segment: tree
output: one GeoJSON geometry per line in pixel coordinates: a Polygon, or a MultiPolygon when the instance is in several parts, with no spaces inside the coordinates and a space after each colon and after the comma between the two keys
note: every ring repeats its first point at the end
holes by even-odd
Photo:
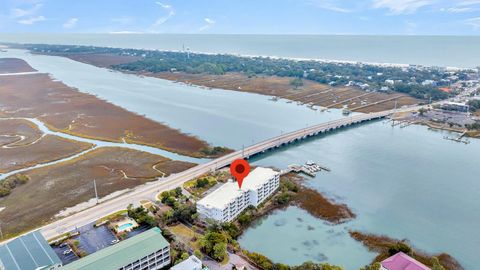
{"type": "Polygon", "coordinates": [[[213,252],[212,257],[217,260],[220,261],[224,260],[227,255],[227,244],[223,242],[221,243],[217,243],[213,248],[213,252]]]}
{"type": "Polygon", "coordinates": [[[389,248],[388,253],[389,251],[390,256],[392,256],[399,252],[402,252],[409,255],[412,255],[412,251],[411,247],[407,244],[403,242],[397,242],[396,244],[390,247],[389,248]]]}
{"type": "Polygon", "coordinates": [[[209,182],[208,178],[204,177],[206,178],[201,178],[196,181],[196,185],[194,185],[198,188],[202,188],[208,185],[209,183],[209,182]]]}
{"type": "Polygon", "coordinates": [[[290,83],[293,87],[294,85],[294,89],[298,89],[299,87],[303,86],[303,80],[300,78],[298,77],[290,81],[290,83]]]}
{"type": "Polygon", "coordinates": [[[215,232],[209,231],[200,239],[200,246],[203,251],[210,256],[215,259],[219,261],[223,260],[225,255],[226,255],[227,239],[224,234],[223,234],[219,232],[215,232]]]}
{"type": "Polygon", "coordinates": [[[382,265],[378,262],[377,262],[373,264],[362,268],[359,270],[380,270],[381,266],[382,265]]]}
{"type": "Polygon", "coordinates": [[[238,218],[238,222],[241,224],[239,225],[246,226],[252,222],[252,218],[249,214],[245,213],[242,213],[238,218]]]}
{"type": "Polygon", "coordinates": [[[428,111],[426,109],[422,107],[422,109],[421,107],[418,111],[420,116],[424,116],[424,114],[428,111]]]}
{"type": "Polygon", "coordinates": [[[181,196],[182,194],[182,189],[181,187],[177,187],[177,189],[176,187],[174,191],[175,193],[175,197],[177,197],[177,198],[181,196]]]}
{"type": "Polygon", "coordinates": [[[194,250],[193,254],[198,258],[201,260],[202,260],[204,256],[203,255],[203,254],[200,250],[196,249],[198,250],[194,250]]]}
{"type": "Polygon", "coordinates": [[[433,257],[431,261],[432,262],[432,266],[431,270],[445,270],[445,269],[440,263],[437,257],[433,257]]]}

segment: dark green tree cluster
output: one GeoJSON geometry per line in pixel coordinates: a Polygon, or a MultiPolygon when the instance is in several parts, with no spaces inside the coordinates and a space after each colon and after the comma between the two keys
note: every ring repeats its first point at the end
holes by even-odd
{"type": "Polygon", "coordinates": [[[196,211],[196,206],[188,201],[188,199],[184,196],[180,187],[178,187],[172,190],[162,192],[160,196],[161,198],[161,202],[173,208],[165,212],[161,216],[161,220],[166,224],[171,224],[176,222],[181,221],[188,223],[192,223],[196,219],[198,215],[196,211]],[[180,200],[184,200],[184,203],[180,203],[180,200]]]}
{"type": "Polygon", "coordinates": [[[130,204],[127,208],[127,212],[129,217],[133,218],[136,222],[140,224],[144,224],[152,227],[157,225],[155,218],[149,215],[147,210],[143,207],[142,206],[135,208],[130,204]]]}
{"type": "Polygon", "coordinates": [[[174,207],[176,203],[177,204],[178,204],[177,200],[182,196],[182,191],[181,187],[178,187],[174,189],[169,191],[165,191],[160,194],[160,196],[161,202],[169,206],[174,207]]]}
{"type": "Polygon", "coordinates": [[[198,188],[202,188],[208,186],[210,183],[209,179],[207,177],[204,177],[197,179],[195,183],[195,187],[198,188]]]}
{"type": "MultiPolygon", "coordinates": [[[[437,88],[456,81],[444,80],[452,74],[439,69],[409,67],[405,68],[352,63],[336,63],[305,60],[301,61],[263,57],[241,57],[232,55],[216,54],[205,54],[178,52],[155,51],[147,50],[108,48],[86,46],[44,45],[35,44],[26,46],[31,50],[37,52],[60,54],[101,53],[136,56],[142,58],[137,61],[113,66],[113,68],[134,72],[153,72],[180,71],[190,73],[223,74],[227,72],[242,72],[250,77],[259,74],[298,78],[291,81],[295,88],[304,83],[299,79],[303,77],[321,83],[332,83],[338,85],[343,85],[351,81],[368,84],[370,89],[378,89],[383,86],[388,86],[384,80],[394,80],[402,82],[394,85],[393,90],[408,94],[417,98],[434,99],[441,99],[449,95],[437,88]],[[424,80],[433,80],[437,81],[437,86],[421,85],[424,80]]],[[[469,77],[469,70],[460,70],[454,74],[460,79],[465,79],[469,77]]]]}
{"type": "Polygon", "coordinates": [[[9,195],[14,188],[20,185],[22,185],[28,182],[29,178],[28,176],[21,174],[16,174],[10,177],[9,177],[2,181],[0,181],[0,198],[9,195]]]}
{"type": "Polygon", "coordinates": [[[300,265],[296,266],[289,266],[284,264],[276,263],[272,262],[269,258],[261,254],[254,252],[250,252],[243,250],[244,254],[253,262],[262,269],[267,270],[343,270],[343,268],[336,266],[328,264],[320,263],[306,262],[300,265]]]}

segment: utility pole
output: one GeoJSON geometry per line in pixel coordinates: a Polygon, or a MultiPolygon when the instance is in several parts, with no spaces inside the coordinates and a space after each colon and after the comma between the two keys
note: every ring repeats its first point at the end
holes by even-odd
{"type": "Polygon", "coordinates": [[[3,233],[1,227],[1,223],[0,225],[0,239],[3,240],[3,233]]]}
{"type": "Polygon", "coordinates": [[[93,181],[95,194],[96,202],[97,205],[99,202],[97,190],[96,182],[95,178],[93,181]]]}
{"type": "Polygon", "coordinates": [[[242,158],[244,158],[245,157],[244,152],[244,144],[242,144],[242,158]]]}

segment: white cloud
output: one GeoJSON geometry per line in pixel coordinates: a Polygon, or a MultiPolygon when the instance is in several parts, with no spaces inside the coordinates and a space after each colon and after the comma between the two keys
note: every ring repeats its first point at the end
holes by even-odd
{"type": "Polygon", "coordinates": [[[199,28],[199,31],[204,31],[210,28],[214,25],[215,25],[216,22],[213,20],[209,18],[204,18],[204,20],[206,24],[199,28]]]}
{"type": "Polygon", "coordinates": [[[75,27],[79,19],[77,18],[71,18],[65,22],[62,26],[64,27],[62,28],[70,29],[75,27]]]}
{"type": "Polygon", "coordinates": [[[460,2],[459,0],[458,6],[467,6],[476,5],[480,5],[480,0],[461,0],[460,2]]]}
{"type": "Polygon", "coordinates": [[[452,7],[448,8],[442,8],[439,10],[443,12],[454,13],[464,13],[473,12],[474,10],[473,8],[469,7],[452,7]]]}
{"type": "Polygon", "coordinates": [[[397,15],[400,14],[410,14],[415,12],[420,8],[434,4],[437,0],[373,0],[373,5],[372,3],[373,8],[385,8],[389,10],[391,14],[397,15]]]}
{"type": "Polygon", "coordinates": [[[155,3],[159,5],[163,8],[166,9],[172,9],[172,6],[170,5],[159,2],[157,2],[155,3]]]}
{"type": "Polygon", "coordinates": [[[15,19],[16,18],[20,18],[28,16],[31,16],[37,13],[39,9],[44,5],[40,3],[38,3],[27,9],[17,8],[13,8],[11,11],[11,17],[15,19]]]}
{"type": "Polygon", "coordinates": [[[164,16],[157,18],[150,28],[154,29],[157,28],[166,22],[172,17],[175,15],[175,11],[174,11],[172,6],[170,5],[159,2],[156,2],[157,6],[158,5],[168,13],[164,16]]]}
{"type": "Polygon", "coordinates": [[[26,25],[30,25],[34,24],[38,22],[44,21],[47,19],[43,16],[34,16],[36,17],[31,17],[27,19],[23,19],[18,21],[18,23],[26,25]]]}
{"type": "Polygon", "coordinates": [[[327,10],[336,12],[345,13],[351,12],[351,10],[339,6],[334,2],[338,2],[337,1],[331,0],[309,0],[309,3],[319,8],[327,10]]]}
{"type": "Polygon", "coordinates": [[[466,20],[465,23],[466,24],[472,26],[474,30],[480,30],[480,17],[475,17],[477,18],[471,18],[466,20]]]}

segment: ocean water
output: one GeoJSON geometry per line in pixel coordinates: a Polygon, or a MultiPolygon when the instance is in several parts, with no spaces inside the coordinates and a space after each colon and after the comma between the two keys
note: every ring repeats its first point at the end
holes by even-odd
{"type": "Polygon", "coordinates": [[[206,34],[202,35],[188,34],[0,34],[0,42],[40,43],[57,44],[89,45],[128,48],[136,48],[166,50],[180,50],[184,47],[196,52],[221,53],[315,59],[370,62],[381,63],[415,64],[431,66],[442,66],[472,68],[480,65],[480,36],[365,36],[343,35],[216,35],[206,34]]]}

